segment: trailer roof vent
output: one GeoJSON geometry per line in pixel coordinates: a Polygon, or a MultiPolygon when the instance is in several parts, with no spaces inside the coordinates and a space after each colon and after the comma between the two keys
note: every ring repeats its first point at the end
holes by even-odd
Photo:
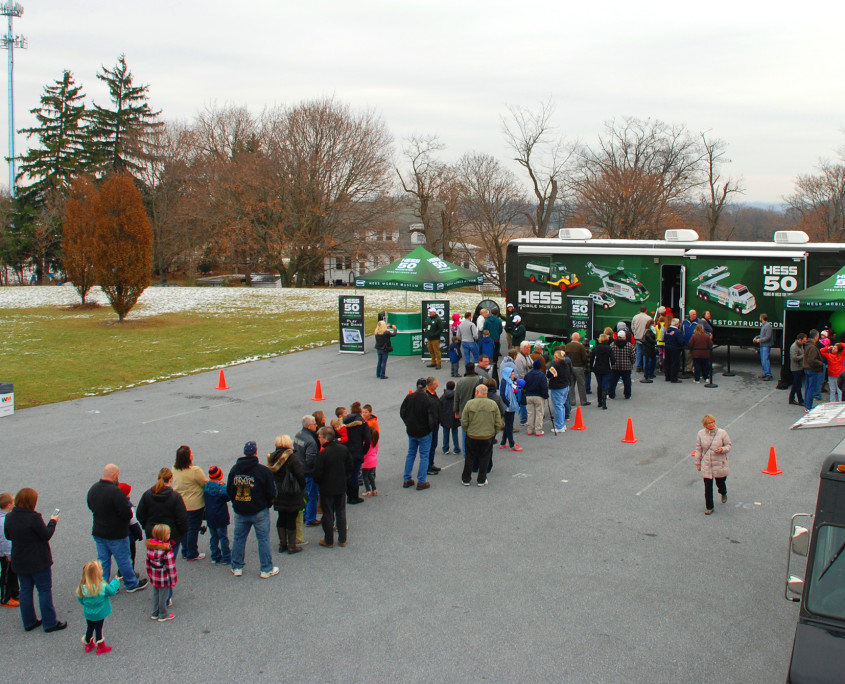
{"type": "Polygon", "coordinates": [[[592,232],[586,228],[564,228],[559,230],[558,237],[562,240],[580,240],[580,241],[592,239],[592,232]]]}
{"type": "Polygon", "coordinates": [[[688,229],[680,229],[678,230],[669,230],[665,231],[664,238],[666,242],[693,242],[698,241],[699,237],[698,233],[694,230],[688,229]]]}
{"type": "Polygon", "coordinates": [[[774,242],[780,244],[803,244],[808,243],[810,239],[807,233],[803,231],[776,231],[774,235],[774,242]]]}

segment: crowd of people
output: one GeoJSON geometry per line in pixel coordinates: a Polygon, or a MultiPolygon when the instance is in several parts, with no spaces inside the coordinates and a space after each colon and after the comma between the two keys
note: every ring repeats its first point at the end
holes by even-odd
{"type": "MultiPolygon", "coordinates": [[[[227,476],[219,465],[197,466],[190,446],[179,446],[172,467],[161,467],[155,483],[132,505],[130,484],[120,481],[118,465],[108,464],[87,493],[96,559],[85,564],[76,593],[88,625],[82,640],[85,652],[109,653],[103,634],[104,621],[111,611],[109,599],[122,588],[130,594],[152,587],[150,618],[161,623],[173,620],[173,590],[177,583],[176,557],[194,563],[208,557],[199,549],[199,537],[208,530],[210,563],[229,566],[234,577],[244,576],[246,540],[253,529],[257,540],[260,579],[278,576],[270,542],[271,508],[277,512],[278,553],[297,554],[306,543],[303,527],[322,527],[321,548],[347,547],[346,507],[379,495],[376,477],[380,436],[378,420],[371,405],[356,402],[336,409],[328,423],[322,410],[303,416],[296,435],[279,435],[263,463],[255,441],[248,441],[227,476]],[[144,542],[146,579],[136,573],[136,545],[144,542]],[[112,558],[117,570],[112,579],[112,558]]],[[[441,395],[437,377],[420,378],[401,404],[400,413],[408,438],[402,487],[425,491],[442,468],[436,464],[437,453],[463,456],[462,485],[488,486],[494,448],[522,452],[514,434],[543,438],[547,409],[553,435],[565,434],[574,406],[589,406],[593,375],[600,409],[616,398],[620,381],[624,400],[633,397],[632,372],[642,372],[641,383],[651,383],[661,369],[667,382],[679,382],[682,370],[697,383],[712,380],[713,332],[708,311],[700,320],[694,310],[681,322],[662,306],[653,318],[644,306],[632,320],[604,330],[590,347],[575,333],[550,356],[544,343],[526,341],[524,326],[511,303],[503,320],[497,309],[483,310],[474,322],[470,313],[453,315],[449,353],[452,376],[441,395]],[[507,332],[508,350],[500,354],[502,334],[507,332]]],[[[54,632],[67,628],[53,608],[50,541],[59,524],[58,508],[46,522],[36,510],[38,492],[25,487],[15,494],[0,493],[0,605],[19,609],[24,629],[54,632]],[[37,591],[40,619],[34,608],[37,591]]],[[[845,387],[845,332],[836,343],[830,331],[800,333],[790,348],[790,402],[811,409],[827,373],[832,401],[840,401],[845,387]]],[[[730,438],[710,414],[704,416],[693,456],[705,483],[705,514],[713,513],[713,483],[725,503],[730,438]]],[[[384,378],[394,328],[381,321],[376,331],[378,355],[377,378],[384,378]]],[[[434,309],[429,311],[430,368],[441,369],[440,342],[443,325],[434,309]]],[[[771,345],[771,327],[763,313],[758,338],[764,380],[771,377],[769,356],[761,351],[771,345]]]]}

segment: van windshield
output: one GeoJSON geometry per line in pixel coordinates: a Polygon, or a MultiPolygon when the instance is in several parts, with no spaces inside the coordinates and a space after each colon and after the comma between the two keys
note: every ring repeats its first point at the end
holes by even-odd
{"type": "Polygon", "coordinates": [[[805,589],[806,605],[807,609],[814,613],[839,619],[845,619],[845,528],[824,523],[816,531],[815,549],[812,574],[805,589]]]}

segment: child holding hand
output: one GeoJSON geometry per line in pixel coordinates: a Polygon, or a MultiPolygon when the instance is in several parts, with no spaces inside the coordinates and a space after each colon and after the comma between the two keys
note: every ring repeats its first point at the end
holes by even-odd
{"type": "Polygon", "coordinates": [[[121,582],[115,577],[108,583],[104,581],[102,566],[98,559],[85,564],[81,581],[77,589],[77,599],[82,605],[87,624],[86,634],[82,640],[85,652],[90,652],[95,649],[98,656],[109,652],[113,649],[105,644],[102,630],[105,618],[112,612],[110,597],[116,595],[121,582]]]}

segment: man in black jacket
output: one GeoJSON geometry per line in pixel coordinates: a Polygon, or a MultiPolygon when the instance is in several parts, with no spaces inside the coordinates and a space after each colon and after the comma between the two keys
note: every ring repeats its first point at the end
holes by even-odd
{"type": "Polygon", "coordinates": [[[145,589],[148,583],[147,579],[138,579],[132,566],[129,541],[129,524],[132,517],[132,512],[127,498],[118,487],[119,475],[119,467],[113,464],[106,464],[102,478],[89,489],[87,497],[87,504],[93,515],[93,526],[92,533],[97,549],[98,559],[101,563],[104,577],[108,582],[110,576],[112,555],[123,578],[124,585],[128,593],[145,589]]]}
{"type": "Polygon", "coordinates": [[[416,490],[424,490],[431,486],[426,480],[432,433],[439,428],[439,409],[429,397],[426,391],[425,386],[436,386],[436,378],[430,377],[426,380],[420,379],[417,384],[417,391],[406,396],[400,408],[400,416],[405,424],[409,442],[409,447],[405,463],[403,487],[408,488],[414,486],[415,482],[412,478],[412,472],[417,453],[419,453],[418,481],[416,485],[416,490]],[[424,383],[421,389],[420,382],[424,383]]]}
{"type": "Polygon", "coordinates": [[[313,476],[320,489],[320,498],[324,539],[319,541],[320,546],[331,549],[334,544],[334,527],[338,532],[338,542],[341,547],[347,546],[346,497],[347,480],[352,469],[352,459],[347,448],[336,440],[336,432],[330,427],[321,427],[316,434],[322,449],[317,456],[313,476]]]}
{"type": "Polygon", "coordinates": [[[228,474],[227,491],[231,501],[234,513],[234,536],[232,548],[232,572],[237,578],[243,575],[245,545],[250,529],[254,526],[258,547],[260,566],[260,578],[265,579],[279,574],[279,568],[273,566],[270,539],[270,509],[276,495],[276,487],[272,470],[258,462],[256,442],[250,441],[244,445],[244,456],[238,459],[228,474]]]}
{"type": "Polygon", "coordinates": [[[364,457],[370,447],[371,432],[368,425],[361,416],[361,403],[356,401],[350,407],[350,412],[344,417],[343,422],[347,429],[348,439],[346,445],[352,459],[352,470],[349,474],[347,492],[347,504],[358,504],[364,501],[359,495],[359,478],[364,457]]]}

